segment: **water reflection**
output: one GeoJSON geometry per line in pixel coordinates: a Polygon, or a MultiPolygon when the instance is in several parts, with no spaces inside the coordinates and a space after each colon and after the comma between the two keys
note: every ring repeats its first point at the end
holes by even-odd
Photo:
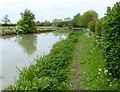
{"type": "Polygon", "coordinates": [[[8,35],[1,37],[3,38],[0,38],[5,40],[15,38],[15,42],[16,42],[25,50],[23,51],[29,55],[32,55],[36,50],[36,45],[37,35],[35,34],[31,34],[23,35],[25,34],[21,35],[23,34],[19,35],[15,36],[17,35],[8,35]]]}
{"type": "Polygon", "coordinates": [[[9,39],[17,36],[15,35],[7,35],[0,37],[0,38],[6,40],[4,39],[9,39]]]}
{"type": "Polygon", "coordinates": [[[15,79],[14,80],[14,75],[16,79],[17,79],[19,75],[18,74],[16,71],[17,70],[16,67],[19,67],[17,68],[22,69],[22,67],[29,66],[34,60],[36,56],[40,56],[39,57],[44,54],[44,55],[48,54],[54,43],[55,43],[60,40],[60,38],[66,39],[65,38],[67,37],[67,33],[58,33],[53,32],[49,33],[43,33],[37,34],[17,35],[12,35],[2,36],[4,37],[0,38],[0,41],[2,45],[2,47],[0,44],[0,51],[3,53],[0,53],[1,58],[0,63],[2,70],[0,72],[0,87],[2,84],[2,88],[0,88],[0,91],[3,88],[7,87],[9,85],[13,84],[15,79]]]}
{"type": "Polygon", "coordinates": [[[36,40],[37,38],[35,34],[31,34],[27,35],[20,35],[16,41],[17,41],[20,46],[23,46],[21,47],[25,50],[23,51],[29,55],[32,55],[36,50],[36,40]]]}
{"type": "Polygon", "coordinates": [[[55,36],[64,36],[62,35],[66,36],[69,34],[66,32],[53,32],[51,33],[55,36]]]}

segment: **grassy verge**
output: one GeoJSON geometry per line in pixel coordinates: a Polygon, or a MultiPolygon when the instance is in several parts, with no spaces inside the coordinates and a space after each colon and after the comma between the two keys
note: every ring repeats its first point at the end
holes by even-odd
{"type": "Polygon", "coordinates": [[[40,58],[35,61],[36,64],[29,66],[31,67],[25,68],[24,68],[21,70],[18,69],[20,73],[19,78],[20,79],[16,80],[15,84],[8,87],[7,89],[14,90],[63,90],[68,89],[70,88],[70,84],[68,78],[69,72],[69,68],[68,68],[71,62],[72,58],[72,54],[75,47],[75,45],[80,34],[79,32],[72,32],[70,33],[69,34],[67,39],[66,39],[56,43],[53,47],[50,53],[50,54],[47,55],[40,58]]]}
{"type": "Polygon", "coordinates": [[[118,90],[120,86],[119,87],[119,82],[120,80],[118,79],[106,77],[106,73],[109,72],[105,69],[104,62],[105,64],[105,59],[102,55],[102,48],[98,48],[96,44],[94,35],[90,36],[87,34],[89,34],[88,32],[84,32],[80,37],[80,41],[79,39],[80,45],[80,69],[81,73],[80,71],[81,80],[80,84],[81,84],[83,90],[118,90]]]}

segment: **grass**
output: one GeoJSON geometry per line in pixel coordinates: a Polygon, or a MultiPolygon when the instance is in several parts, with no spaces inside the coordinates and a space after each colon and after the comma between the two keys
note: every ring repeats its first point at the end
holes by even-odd
{"type": "Polygon", "coordinates": [[[17,79],[14,85],[12,85],[5,89],[16,90],[63,90],[68,89],[70,88],[70,84],[68,79],[69,75],[69,68],[72,58],[72,54],[75,47],[75,45],[77,42],[77,40],[80,35],[80,33],[78,32],[71,32],[70,34],[69,32],[68,38],[64,40],[60,40],[62,41],[56,43],[53,47],[51,51],[48,55],[44,56],[43,56],[35,61],[36,64],[32,65],[27,68],[28,67],[25,67],[21,70],[18,69],[18,70],[20,73],[18,81],[17,79]]]}
{"type": "Polygon", "coordinates": [[[14,27],[10,26],[12,27],[7,26],[9,27],[4,27],[0,26],[1,31],[0,29],[0,31],[2,34],[7,33],[15,33],[16,32],[15,29],[15,25],[14,27]]]}
{"type": "Polygon", "coordinates": [[[81,80],[80,84],[83,90],[116,90],[120,89],[119,86],[120,88],[119,82],[120,80],[118,79],[107,77],[106,76],[106,72],[107,72],[104,65],[105,65],[104,62],[105,64],[105,59],[102,54],[102,48],[97,47],[96,41],[94,35],[89,36],[89,32],[87,31],[83,33],[80,37],[78,41],[80,44],[79,48],[80,50],[80,62],[79,60],[80,68],[80,72],[81,80]]]}
{"type": "MultiPolygon", "coordinates": [[[[80,75],[79,77],[80,71],[80,63],[79,65],[80,57],[80,47],[79,49],[81,42],[80,44],[80,40],[79,37],[77,43],[73,52],[73,56],[72,61],[70,65],[70,73],[69,77],[70,75],[71,85],[71,90],[80,90],[81,88],[80,82],[81,80],[80,81],[81,77],[80,75]]],[[[82,32],[81,33],[82,35],[82,32]]]]}
{"type": "Polygon", "coordinates": [[[7,89],[14,90],[65,90],[72,89],[89,90],[120,90],[120,84],[119,86],[120,80],[115,78],[106,77],[107,71],[104,65],[105,65],[105,59],[102,54],[102,48],[99,48],[97,44],[96,43],[96,39],[94,35],[89,33],[89,31],[86,30],[79,32],[73,32],[69,33],[68,38],[59,42],[56,43],[53,47],[49,55],[43,56],[40,58],[36,59],[35,64],[28,67],[29,68],[26,67],[21,70],[17,69],[20,73],[19,79],[17,80],[16,80],[15,84],[8,87],[7,89]],[[72,84],[72,88],[71,89],[71,84],[72,84]]]}
{"type": "MultiPolygon", "coordinates": [[[[63,32],[69,29],[61,27],[57,27],[45,26],[44,26],[37,26],[37,28],[35,32],[51,32],[52,31],[63,32]]],[[[15,26],[0,26],[0,34],[16,34],[16,31],[17,27],[15,26]]]]}

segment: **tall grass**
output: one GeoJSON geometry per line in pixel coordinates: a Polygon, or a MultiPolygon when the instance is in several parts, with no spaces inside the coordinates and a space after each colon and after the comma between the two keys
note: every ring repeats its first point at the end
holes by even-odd
{"type": "Polygon", "coordinates": [[[94,35],[89,36],[89,32],[84,32],[80,37],[80,41],[81,45],[80,46],[80,66],[82,77],[81,81],[81,85],[84,90],[118,90],[120,86],[119,87],[119,82],[120,80],[118,79],[114,79],[107,77],[106,76],[107,72],[108,72],[105,67],[105,59],[102,54],[102,48],[99,47],[101,46],[97,46],[96,41],[96,37],[95,39],[94,35]]]}
{"type": "Polygon", "coordinates": [[[19,78],[20,79],[16,80],[15,84],[8,87],[7,90],[9,89],[12,90],[56,90],[69,89],[70,86],[68,78],[68,69],[69,65],[71,62],[72,57],[72,53],[75,47],[75,45],[80,34],[79,32],[71,32],[70,34],[69,32],[68,38],[59,42],[56,43],[53,47],[49,55],[43,56],[35,61],[36,64],[29,66],[31,67],[26,68],[26,67],[21,70],[18,69],[20,73],[19,78]]]}

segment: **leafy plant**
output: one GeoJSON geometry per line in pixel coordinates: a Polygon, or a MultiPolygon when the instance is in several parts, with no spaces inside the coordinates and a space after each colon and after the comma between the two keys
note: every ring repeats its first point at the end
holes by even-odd
{"type": "Polygon", "coordinates": [[[8,87],[7,89],[16,90],[62,90],[69,89],[70,86],[68,78],[68,68],[71,62],[72,57],[72,53],[75,47],[75,45],[80,34],[79,32],[71,32],[70,34],[69,32],[68,38],[64,40],[60,40],[62,41],[56,43],[53,47],[51,51],[48,55],[41,57],[38,59],[36,59],[36,64],[32,65],[31,66],[27,68],[22,68],[24,69],[18,71],[20,71],[19,79],[16,81],[14,85],[8,87]]]}
{"type": "Polygon", "coordinates": [[[19,33],[27,33],[34,32],[36,29],[35,20],[34,22],[35,18],[35,15],[29,10],[27,9],[23,12],[25,13],[20,13],[21,17],[22,17],[21,20],[18,21],[17,25],[19,29],[18,30],[19,33]]]}
{"type": "Polygon", "coordinates": [[[114,5],[115,6],[111,8],[109,7],[107,8],[107,12],[103,22],[103,37],[102,41],[103,39],[104,55],[106,59],[106,68],[108,71],[108,76],[110,76],[116,78],[120,78],[120,1],[118,2],[114,5]]]}

